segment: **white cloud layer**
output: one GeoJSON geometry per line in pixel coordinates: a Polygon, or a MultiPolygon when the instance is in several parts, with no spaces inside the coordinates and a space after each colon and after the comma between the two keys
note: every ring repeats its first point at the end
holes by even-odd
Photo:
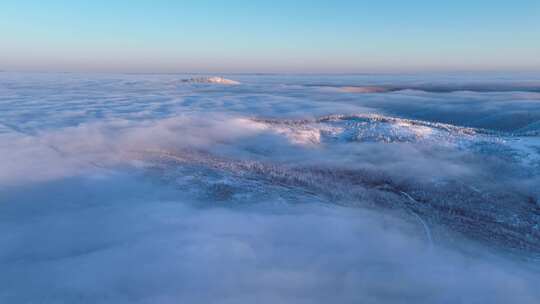
{"type": "MultiPolygon", "coordinates": [[[[510,303],[539,303],[537,283],[540,278],[540,194],[536,186],[540,180],[540,142],[536,134],[540,111],[540,96],[532,90],[491,92],[493,79],[479,91],[416,91],[420,79],[406,76],[226,76],[242,83],[234,86],[178,82],[194,75],[73,75],[0,73],[0,232],[0,302],[11,303],[510,303]],[[390,85],[416,90],[353,92],[339,92],[339,87],[390,85]]],[[[505,79],[503,84],[522,89],[523,79],[505,79]]],[[[447,78],[435,78],[436,87],[449,83],[447,78]]]]}

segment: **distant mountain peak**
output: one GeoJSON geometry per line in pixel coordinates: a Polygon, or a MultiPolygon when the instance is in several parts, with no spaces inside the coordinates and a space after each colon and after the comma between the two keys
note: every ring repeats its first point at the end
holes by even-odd
{"type": "Polygon", "coordinates": [[[187,79],[183,79],[182,82],[187,83],[198,83],[215,84],[232,85],[236,85],[240,84],[240,82],[228,79],[221,77],[214,76],[210,77],[200,77],[187,79]]]}

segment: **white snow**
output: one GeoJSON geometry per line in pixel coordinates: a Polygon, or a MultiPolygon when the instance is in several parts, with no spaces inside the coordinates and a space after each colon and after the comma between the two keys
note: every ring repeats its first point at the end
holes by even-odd
{"type": "Polygon", "coordinates": [[[212,76],[214,77],[201,77],[193,78],[182,80],[182,82],[191,83],[202,83],[212,84],[233,85],[238,85],[241,83],[240,82],[220,77],[212,76]]]}

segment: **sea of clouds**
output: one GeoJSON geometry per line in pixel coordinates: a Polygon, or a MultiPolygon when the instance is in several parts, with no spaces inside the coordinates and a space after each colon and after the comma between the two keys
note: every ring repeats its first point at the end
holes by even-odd
{"type": "Polygon", "coordinates": [[[540,115],[540,78],[533,74],[497,75],[460,74],[444,75],[229,75],[238,85],[182,81],[199,75],[110,75],[0,73],[0,286],[0,302],[11,303],[510,303],[538,303],[540,296],[537,286],[540,275],[540,226],[534,224],[540,219],[540,142],[538,138],[540,115]],[[439,195],[450,203],[493,202],[485,206],[464,207],[494,219],[484,234],[480,226],[463,220],[459,214],[434,215],[430,199],[439,195]]]}

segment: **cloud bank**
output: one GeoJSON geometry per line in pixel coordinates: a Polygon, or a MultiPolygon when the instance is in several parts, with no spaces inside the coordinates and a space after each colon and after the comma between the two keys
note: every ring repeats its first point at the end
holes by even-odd
{"type": "MultiPolygon", "coordinates": [[[[439,303],[538,303],[540,295],[538,291],[540,244],[540,194],[536,186],[540,181],[540,142],[535,134],[540,97],[532,91],[421,92],[417,91],[346,93],[312,85],[329,81],[323,76],[237,76],[240,86],[181,83],[194,75],[39,75],[2,73],[0,94],[0,162],[0,294],[0,303],[176,303],[180,302],[273,303],[439,303]],[[528,120],[514,119],[519,111],[530,113],[528,120]]],[[[366,81],[365,76],[334,76],[332,86],[353,86],[366,81]]],[[[373,85],[412,82],[404,76],[371,78],[373,85]]]]}

